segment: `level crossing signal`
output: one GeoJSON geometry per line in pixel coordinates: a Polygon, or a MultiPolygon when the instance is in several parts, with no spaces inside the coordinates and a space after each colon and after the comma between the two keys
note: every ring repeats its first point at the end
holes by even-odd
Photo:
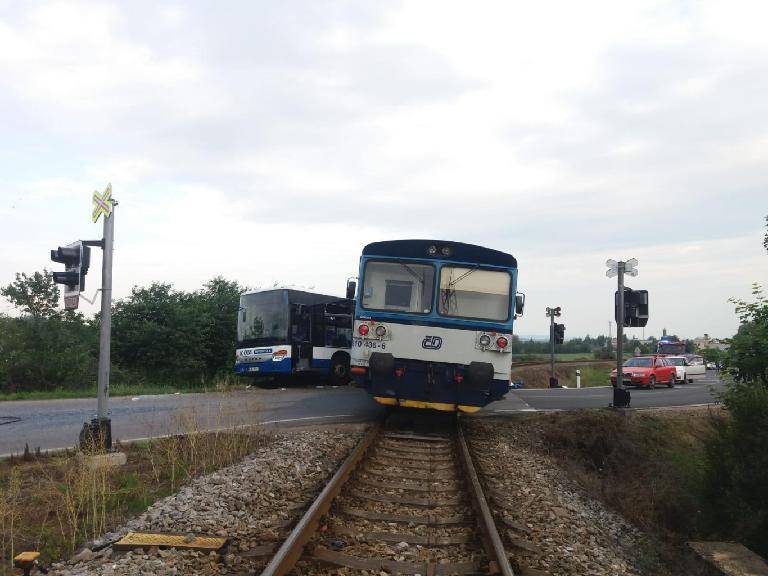
{"type": "Polygon", "coordinates": [[[554,344],[564,344],[565,325],[556,323],[553,324],[554,336],[554,344]]]}
{"type": "MultiPolygon", "coordinates": [[[[628,327],[643,327],[647,325],[649,315],[648,294],[648,290],[633,290],[628,287],[624,287],[624,319],[623,326],[628,327]]],[[[617,323],[619,322],[618,289],[615,293],[615,318],[617,323]]]]}
{"type": "Polygon", "coordinates": [[[64,296],[66,309],[77,308],[79,293],[85,289],[85,278],[90,265],[90,247],[85,245],[80,240],[66,246],[51,250],[51,260],[65,265],[65,272],[52,272],[54,282],[65,286],[64,296]]]}

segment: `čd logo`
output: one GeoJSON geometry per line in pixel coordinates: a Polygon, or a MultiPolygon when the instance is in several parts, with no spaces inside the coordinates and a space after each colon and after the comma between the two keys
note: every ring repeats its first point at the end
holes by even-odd
{"type": "Polygon", "coordinates": [[[427,335],[422,342],[422,347],[425,349],[437,350],[441,348],[443,342],[441,336],[431,336],[427,335]]]}

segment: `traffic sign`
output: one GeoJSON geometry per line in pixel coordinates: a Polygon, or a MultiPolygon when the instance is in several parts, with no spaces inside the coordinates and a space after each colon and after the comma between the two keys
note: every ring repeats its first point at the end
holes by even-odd
{"type": "Polygon", "coordinates": [[[93,196],[93,207],[92,219],[94,223],[98,221],[99,217],[103,214],[107,219],[111,214],[113,209],[113,205],[111,183],[106,188],[102,195],[98,191],[94,191],[93,196]]]}

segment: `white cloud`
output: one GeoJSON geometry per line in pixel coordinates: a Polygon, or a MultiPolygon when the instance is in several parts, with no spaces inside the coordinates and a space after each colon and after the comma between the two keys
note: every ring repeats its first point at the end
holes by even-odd
{"type": "Polygon", "coordinates": [[[527,3],[481,2],[471,6],[439,2],[297,4],[242,3],[222,9],[202,3],[40,2],[14,9],[0,19],[0,148],[0,241],[14,248],[0,253],[0,283],[11,281],[14,272],[48,267],[48,249],[101,231],[89,222],[91,192],[111,182],[120,204],[116,219],[116,297],[127,295],[131,285],[163,280],[191,290],[218,274],[252,285],[298,284],[341,294],[346,277],[355,274],[360,249],[365,242],[396,237],[438,237],[478,243],[512,252],[520,261],[520,285],[528,294],[529,311],[517,331],[546,333],[545,305],[560,304],[567,311],[568,335],[605,332],[613,290],[601,267],[606,257],[636,256],[642,263],[637,285],[652,290],[652,332],[665,327],[691,337],[702,332],[725,335],[736,327],[728,296],[747,296],[752,280],[766,281],[760,231],[767,208],[768,38],[761,31],[763,4],[656,2],[642,5],[608,1],[527,3]]]}

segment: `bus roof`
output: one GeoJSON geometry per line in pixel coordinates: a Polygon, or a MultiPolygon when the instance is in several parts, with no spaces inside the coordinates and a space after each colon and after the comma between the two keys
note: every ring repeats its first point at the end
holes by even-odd
{"type": "Polygon", "coordinates": [[[314,304],[325,303],[345,299],[339,296],[328,295],[287,288],[275,288],[277,289],[259,290],[242,293],[241,297],[259,294],[263,294],[281,292],[287,293],[289,302],[309,305],[314,304]]]}
{"type": "Polygon", "coordinates": [[[517,260],[510,254],[480,246],[451,241],[416,239],[385,241],[371,243],[364,247],[363,256],[380,256],[408,258],[431,259],[482,264],[515,268],[517,267],[517,260]],[[434,247],[437,252],[433,254],[429,253],[430,247],[434,247]],[[448,256],[442,253],[443,247],[448,249],[448,256]]]}

